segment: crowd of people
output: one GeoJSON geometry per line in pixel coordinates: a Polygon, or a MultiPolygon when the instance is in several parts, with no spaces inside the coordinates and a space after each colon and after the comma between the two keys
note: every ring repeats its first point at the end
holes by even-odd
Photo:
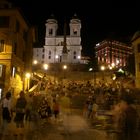
{"type": "Polygon", "coordinates": [[[112,126],[119,132],[119,140],[123,139],[128,140],[136,139],[136,131],[140,130],[139,125],[139,113],[137,107],[139,103],[139,99],[134,97],[134,91],[131,89],[125,88],[118,84],[107,83],[103,83],[99,82],[96,86],[89,81],[77,81],[79,82],[73,81],[69,81],[65,83],[52,83],[50,82],[46,83],[44,91],[37,90],[30,93],[29,92],[25,93],[22,90],[19,94],[19,97],[12,103],[12,96],[11,92],[7,92],[4,99],[1,101],[2,107],[2,116],[3,122],[1,126],[2,131],[6,134],[8,124],[13,120],[17,129],[20,128],[24,129],[25,123],[30,122],[36,123],[41,120],[45,124],[44,122],[49,121],[53,118],[54,121],[58,121],[62,112],[63,116],[70,113],[71,100],[74,96],[78,94],[79,96],[84,95],[87,97],[83,103],[83,106],[81,106],[81,111],[83,111],[83,117],[95,120],[98,116],[98,110],[108,110],[112,112],[113,123],[112,126]]]}

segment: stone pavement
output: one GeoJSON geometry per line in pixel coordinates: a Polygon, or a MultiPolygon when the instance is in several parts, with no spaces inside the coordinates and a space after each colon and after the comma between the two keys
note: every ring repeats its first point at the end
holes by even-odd
{"type": "Polygon", "coordinates": [[[54,119],[52,119],[48,121],[44,121],[44,122],[40,120],[39,122],[29,123],[25,123],[25,127],[21,129],[16,127],[13,121],[10,125],[9,123],[9,133],[2,138],[1,136],[0,140],[41,140],[82,140],[99,140],[97,139],[105,140],[109,140],[107,139],[106,138],[106,133],[103,131],[99,131],[91,128],[87,122],[83,117],[78,114],[73,113],[66,116],[61,116],[61,119],[57,121],[54,121],[54,119]],[[62,120],[63,118],[63,122],[62,120]]]}

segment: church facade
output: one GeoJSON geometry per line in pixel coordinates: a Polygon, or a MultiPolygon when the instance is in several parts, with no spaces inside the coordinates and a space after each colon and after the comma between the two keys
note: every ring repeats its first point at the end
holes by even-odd
{"type": "Polygon", "coordinates": [[[42,64],[63,63],[81,63],[81,53],[82,49],[81,40],[81,23],[80,18],[79,20],[75,14],[70,21],[69,24],[69,35],[66,34],[66,29],[64,24],[64,34],[62,35],[57,35],[58,27],[58,21],[53,17],[49,18],[46,22],[45,27],[46,25],[45,41],[45,45],[41,48],[34,48],[33,51],[33,59],[38,61],[38,62],[42,64]]]}

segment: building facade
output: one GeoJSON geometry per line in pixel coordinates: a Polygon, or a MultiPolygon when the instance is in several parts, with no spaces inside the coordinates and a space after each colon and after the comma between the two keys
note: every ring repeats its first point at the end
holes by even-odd
{"type": "Polygon", "coordinates": [[[13,7],[11,3],[7,2],[6,0],[2,0],[1,2],[0,0],[0,98],[6,91],[10,90],[15,94],[24,89],[25,72],[27,71],[31,72],[32,65],[33,43],[35,42],[34,27],[29,27],[26,20],[23,17],[21,13],[18,8],[13,7]]]}
{"type": "Polygon", "coordinates": [[[96,44],[95,48],[96,54],[97,60],[98,58],[98,63],[102,65],[103,64],[107,66],[109,68],[116,67],[118,68],[126,66],[129,55],[132,54],[132,47],[131,47],[124,43],[118,42],[120,41],[110,40],[103,40],[103,41],[97,44],[96,44]]]}
{"type": "Polygon", "coordinates": [[[77,17],[75,14],[74,17],[70,20],[69,27],[70,31],[69,29],[70,34],[68,35],[66,35],[66,28],[64,28],[64,35],[57,35],[58,26],[58,22],[53,16],[47,20],[45,25],[46,27],[45,41],[45,45],[41,48],[34,48],[33,53],[33,59],[39,61],[37,62],[45,64],[56,63],[64,63],[62,62],[71,63],[81,63],[81,53],[82,49],[81,42],[81,22],[77,17]]]}
{"type": "Polygon", "coordinates": [[[132,41],[132,47],[134,52],[135,64],[135,84],[137,88],[140,88],[140,31],[137,31],[132,38],[131,43],[132,41]]]}

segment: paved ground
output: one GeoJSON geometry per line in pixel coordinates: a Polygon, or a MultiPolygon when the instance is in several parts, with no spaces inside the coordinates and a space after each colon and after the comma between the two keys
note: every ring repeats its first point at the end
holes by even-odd
{"type": "Polygon", "coordinates": [[[103,140],[107,140],[106,138],[106,134],[104,131],[92,129],[89,124],[83,117],[79,115],[79,111],[78,113],[73,112],[72,114],[68,115],[63,115],[59,121],[54,121],[54,119],[47,121],[41,121],[33,123],[27,123],[25,124],[25,128],[23,129],[16,128],[16,127],[13,121],[9,126],[10,130],[8,135],[4,135],[3,139],[1,136],[0,140],[41,140],[82,140],[99,140],[97,139],[103,140]]]}
{"type": "MultiPolygon", "coordinates": [[[[36,120],[35,122],[25,123],[25,125],[24,129],[22,129],[16,128],[15,124],[13,121],[10,125],[9,123],[9,133],[6,135],[5,136],[0,130],[0,140],[114,140],[115,138],[114,139],[115,134],[111,134],[110,138],[108,137],[106,132],[103,130],[92,129],[94,128],[92,127],[91,126],[91,122],[90,122],[86,120],[82,117],[82,112],[79,110],[82,110],[83,103],[85,99],[85,97],[75,97],[72,101],[74,107],[79,109],[72,109],[72,110],[71,114],[67,116],[63,115],[61,115],[59,121],[55,122],[54,119],[47,121],[36,120]],[[2,137],[3,134],[4,136],[2,137]],[[78,105],[77,103],[78,101],[78,105]]],[[[1,123],[1,118],[0,120],[0,125],[1,123]]]]}

